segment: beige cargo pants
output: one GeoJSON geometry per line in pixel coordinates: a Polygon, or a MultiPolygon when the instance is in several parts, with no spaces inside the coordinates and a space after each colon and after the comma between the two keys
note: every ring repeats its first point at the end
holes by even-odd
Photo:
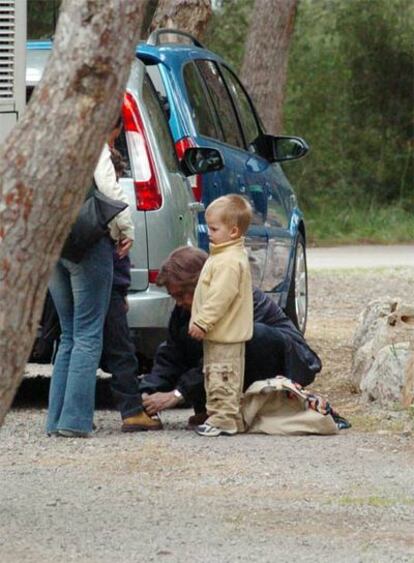
{"type": "Polygon", "coordinates": [[[213,426],[226,430],[244,432],[244,426],[240,408],[244,377],[245,355],[245,342],[226,344],[203,340],[203,352],[204,356],[203,367],[205,386],[207,399],[206,404],[206,409],[209,416],[207,423],[213,426]]]}

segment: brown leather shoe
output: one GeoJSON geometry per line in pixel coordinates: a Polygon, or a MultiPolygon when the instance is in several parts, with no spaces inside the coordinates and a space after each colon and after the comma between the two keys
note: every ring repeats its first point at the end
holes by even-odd
{"type": "Polygon", "coordinates": [[[148,431],[146,430],[162,430],[163,426],[161,421],[157,414],[151,418],[144,410],[136,415],[123,419],[121,430],[123,432],[148,431]]]}
{"type": "Polygon", "coordinates": [[[207,412],[203,412],[201,413],[197,413],[189,417],[187,423],[187,427],[185,427],[189,430],[194,430],[194,427],[201,425],[207,420],[208,416],[207,412]]]}

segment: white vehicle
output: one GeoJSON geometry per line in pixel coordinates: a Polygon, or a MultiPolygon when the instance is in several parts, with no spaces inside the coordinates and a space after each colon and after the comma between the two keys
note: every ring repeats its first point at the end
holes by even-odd
{"type": "Polygon", "coordinates": [[[0,145],[7,136],[23,113],[26,103],[25,73],[26,63],[26,2],[21,0],[0,0],[0,145]]]}

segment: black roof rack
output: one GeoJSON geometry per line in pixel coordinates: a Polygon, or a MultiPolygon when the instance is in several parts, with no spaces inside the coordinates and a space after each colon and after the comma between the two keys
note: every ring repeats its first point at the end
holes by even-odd
{"type": "Polygon", "coordinates": [[[155,46],[160,44],[160,36],[164,34],[169,34],[182,36],[187,38],[191,40],[194,45],[201,48],[205,48],[205,46],[193,36],[191,34],[175,29],[165,28],[161,28],[153,31],[150,35],[147,40],[147,44],[155,46]]]}

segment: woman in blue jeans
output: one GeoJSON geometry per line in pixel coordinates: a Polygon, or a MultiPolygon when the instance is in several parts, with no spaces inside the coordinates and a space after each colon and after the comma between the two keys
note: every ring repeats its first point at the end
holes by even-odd
{"type": "Polygon", "coordinates": [[[112,243],[109,236],[105,236],[89,250],[84,259],[79,264],[60,258],[49,285],[50,291],[57,310],[62,331],[60,343],[53,370],[49,394],[49,407],[47,421],[47,433],[74,436],[87,436],[92,430],[95,396],[96,373],[100,358],[102,346],[103,325],[109,303],[113,271],[112,243]]]}
{"type": "MultiPolygon", "coordinates": [[[[109,234],[92,246],[79,264],[63,258],[58,261],[49,286],[50,292],[57,310],[62,331],[61,339],[53,370],[49,394],[49,406],[46,429],[48,434],[70,437],[86,437],[92,432],[95,398],[96,374],[102,350],[103,326],[109,303],[113,273],[113,243],[109,234]]],[[[117,183],[108,145],[105,145],[94,173],[94,178],[97,188],[111,198],[125,201],[125,195],[117,183]]],[[[110,231],[112,239],[117,242],[117,250],[120,257],[125,256],[132,244],[134,236],[134,228],[128,207],[111,222],[110,231]]],[[[110,137],[109,144],[113,141],[119,133],[122,123],[119,119],[110,137]]]]}

